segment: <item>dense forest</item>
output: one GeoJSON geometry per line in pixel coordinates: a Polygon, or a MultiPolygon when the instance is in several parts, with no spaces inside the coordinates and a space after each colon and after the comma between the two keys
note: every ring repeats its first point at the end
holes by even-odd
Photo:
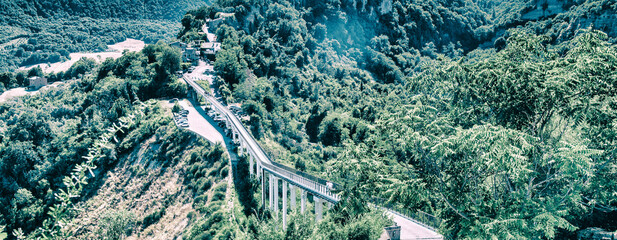
{"type": "MultiPolygon", "coordinates": [[[[93,146],[111,127],[126,126],[109,137],[115,140],[113,147],[106,147],[99,150],[100,156],[91,161],[97,173],[105,172],[143,140],[156,132],[161,126],[170,124],[170,118],[162,114],[161,106],[153,105],[143,109],[142,104],[152,98],[183,96],[187,88],[180,84],[173,73],[180,68],[180,51],[160,43],[146,46],[142,52],[128,53],[116,60],[109,59],[97,67],[97,73],[82,80],[66,83],[68,86],[51,89],[32,97],[20,98],[0,104],[0,136],[0,173],[1,183],[0,225],[6,225],[9,232],[19,229],[25,233],[29,233],[38,229],[48,217],[54,205],[62,203],[57,196],[67,184],[65,179],[77,166],[81,165],[93,146]],[[123,123],[127,117],[136,122],[133,124],[123,123]]],[[[67,76],[77,71],[91,72],[93,66],[86,60],[82,60],[67,71],[67,76]]],[[[161,156],[162,160],[169,158],[164,151],[161,156]]],[[[50,229],[54,229],[58,223],[51,222],[50,229]]]]}
{"type": "MultiPolygon", "coordinates": [[[[190,11],[185,19],[196,21],[218,11],[235,13],[236,24],[219,27],[216,32],[225,49],[218,53],[215,68],[221,75],[217,85],[227,102],[240,102],[251,118],[248,124],[254,136],[260,140],[274,160],[341,183],[363,202],[381,198],[387,204],[412,211],[421,210],[442,218],[440,230],[448,238],[507,239],[573,238],[577,230],[597,226],[614,232],[617,218],[617,158],[617,98],[617,48],[614,43],[617,32],[609,19],[614,19],[617,6],[613,1],[369,1],[256,1],[231,0],[219,1],[211,7],[190,11]]],[[[195,27],[188,21],[180,37],[195,27]]],[[[311,232],[301,238],[311,238],[311,232]]]]}
{"type": "MultiPolygon", "coordinates": [[[[172,74],[180,68],[180,52],[162,43],[147,46],[142,52],[128,53],[116,60],[109,59],[99,65],[88,59],[81,59],[65,73],[47,75],[62,80],[85,75],[83,79],[67,82],[62,86],[43,91],[34,96],[13,99],[0,104],[1,137],[0,144],[0,173],[2,188],[0,215],[0,228],[7,232],[9,239],[42,239],[94,238],[121,239],[132,234],[139,234],[143,237],[152,236],[152,225],[169,225],[165,217],[173,207],[188,201],[193,210],[187,215],[188,225],[181,235],[187,239],[264,239],[270,236],[296,238],[310,234],[325,239],[345,239],[355,236],[360,239],[373,239],[378,237],[388,221],[381,214],[350,198],[348,203],[337,206],[336,211],[320,223],[313,222],[314,215],[290,216],[291,228],[285,233],[279,232],[269,213],[259,210],[256,181],[246,178],[235,178],[234,188],[238,197],[237,208],[226,211],[226,193],[228,185],[221,180],[229,174],[228,159],[223,156],[223,149],[176,127],[163,107],[151,99],[185,96],[187,88],[172,74]],[[152,183],[170,173],[182,172],[182,187],[172,194],[166,194],[163,200],[152,203],[152,209],[146,209],[144,216],[139,216],[125,205],[134,206],[136,198],[142,198],[150,192],[160,193],[152,183]],[[109,191],[123,193],[125,188],[106,189],[105,180],[123,172],[117,169],[128,165],[127,178],[117,184],[141,182],[140,190],[127,192],[131,197],[122,194],[98,196],[109,191]],[[118,203],[117,197],[124,200],[99,214],[101,201],[118,203]],[[139,160],[144,154],[157,168],[142,166],[139,160]],[[227,222],[235,214],[237,221],[227,222]],[[144,141],[153,141],[145,146],[144,141]]],[[[40,70],[33,69],[26,73],[1,75],[10,83],[14,83],[29,75],[41,75],[40,70]]],[[[239,176],[248,176],[248,166],[245,158],[236,171],[239,176]]],[[[0,233],[0,240],[8,236],[0,233]]]]}
{"type": "Polygon", "coordinates": [[[86,17],[100,19],[115,18],[129,20],[145,19],[158,20],[171,20],[178,21],[184,14],[187,10],[206,5],[210,2],[206,0],[189,1],[189,0],[174,1],[164,0],[144,0],[140,1],[130,0],[107,0],[103,1],[87,0],[35,0],[31,1],[21,0],[2,0],[0,3],[0,10],[3,14],[0,18],[0,22],[7,23],[19,23],[20,17],[27,16],[37,16],[45,18],[51,18],[86,17]]]}
{"type": "Polygon", "coordinates": [[[139,1],[135,0],[83,1],[76,0],[66,1],[50,1],[46,0],[26,1],[1,0],[0,5],[0,72],[5,72],[23,66],[41,63],[52,63],[66,60],[70,53],[84,51],[102,51],[107,49],[107,45],[123,41],[127,38],[141,39],[147,43],[155,43],[159,40],[172,39],[178,30],[180,17],[189,9],[205,5],[206,1],[175,1],[149,0],[139,1]]]}
{"type": "MultiPolygon", "coordinates": [[[[575,239],[578,231],[592,226],[617,231],[617,32],[611,20],[616,18],[617,4],[610,0],[532,1],[465,0],[446,1],[432,0],[369,0],[285,1],[220,0],[207,7],[190,10],[182,18],[178,39],[206,38],[196,35],[204,21],[220,12],[233,13],[233,19],[214,29],[222,45],[213,67],[220,74],[215,85],[225,101],[241,103],[250,120],[245,123],[273,160],[341,184],[342,200],[318,223],[312,215],[291,215],[286,228],[257,202],[261,195],[256,178],[234,178],[235,209],[225,210],[226,184],[216,183],[228,174],[222,150],[175,130],[159,105],[141,104],[152,98],[183,96],[187,88],[171,74],[180,68],[180,53],[161,42],[98,65],[84,58],[67,72],[47,76],[59,80],[92,74],[62,88],[0,104],[0,196],[0,229],[5,226],[10,238],[24,236],[34,238],[51,233],[57,238],[94,236],[61,227],[66,222],[79,223],[81,217],[63,207],[85,202],[96,189],[96,176],[73,182],[65,178],[89,176],[87,169],[97,166],[97,177],[112,169],[145,139],[155,136],[162,149],[151,153],[166,166],[182,163],[194,210],[182,239],[376,239],[390,221],[366,203],[376,202],[409,212],[422,211],[440,218],[439,232],[449,239],[575,239]],[[186,152],[182,160],[172,154],[186,152]],[[102,139],[111,142],[112,146],[101,143],[102,139]],[[140,116],[129,122],[127,116],[140,116]],[[72,192],[81,197],[71,200],[72,192]]],[[[121,210],[104,216],[95,233],[115,240],[131,234],[132,230],[158,222],[169,207],[170,197],[143,219],[121,210]],[[128,231],[105,231],[120,226],[128,231]]],[[[21,85],[28,76],[43,75],[38,68],[28,72],[0,74],[0,88],[21,85]]],[[[75,14],[77,20],[93,16],[74,11],[70,4],[56,14],[37,12],[42,17],[67,19],[64,14],[75,14]]],[[[238,176],[248,176],[247,159],[241,159],[236,169],[238,176]]],[[[21,9],[39,9],[35,4],[21,9]]]]}

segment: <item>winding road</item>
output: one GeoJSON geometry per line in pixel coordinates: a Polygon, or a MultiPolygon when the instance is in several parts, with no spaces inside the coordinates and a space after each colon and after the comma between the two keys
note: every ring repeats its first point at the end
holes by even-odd
{"type": "MultiPolygon", "coordinates": [[[[209,93],[207,93],[192,79],[200,79],[194,73],[183,78],[192,88],[198,94],[205,98],[211,105],[211,107],[221,114],[228,122],[233,130],[237,131],[239,141],[245,142],[247,151],[260,163],[264,170],[281,178],[288,182],[304,189],[332,203],[336,203],[340,199],[337,194],[333,193],[324,180],[309,176],[305,173],[300,172],[273,162],[269,158],[265,153],[261,147],[232,112],[209,93]]],[[[415,220],[396,212],[385,209],[385,213],[394,220],[398,226],[401,226],[401,239],[444,239],[441,235],[430,228],[426,227],[415,220]]],[[[195,120],[192,124],[190,119],[189,121],[190,129],[196,132],[211,131],[213,130],[203,130],[198,128],[208,128],[208,125],[212,125],[212,120],[207,117],[210,120],[202,121],[195,120]]],[[[379,239],[389,239],[385,231],[379,239]]],[[[203,113],[198,115],[205,119],[206,118],[203,113]]],[[[189,118],[191,117],[191,110],[189,110],[189,118]]],[[[204,110],[198,107],[199,110],[204,110]]],[[[196,74],[201,73],[197,71],[196,74]]]]}

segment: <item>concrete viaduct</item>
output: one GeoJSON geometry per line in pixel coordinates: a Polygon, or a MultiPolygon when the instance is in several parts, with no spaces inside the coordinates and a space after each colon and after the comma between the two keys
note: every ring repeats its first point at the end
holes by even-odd
{"type": "MultiPolygon", "coordinates": [[[[210,103],[212,109],[217,112],[225,124],[227,133],[232,137],[234,143],[238,144],[238,155],[247,157],[249,161],[249,171],[251,176],[255,176],[260,180],[262,195],[261,200],[262,206],[266,207],[266,201],[271,212],[275,213],[278,219],[279,212],[282,216],[283,226],[287,226],[287,215],[289,206],[294,211],[297,207],[297,187],[300,197],[300,212],[304,214],[307,210],[307,193],[310,193],[313,197],[316,222],[323,218],[324,208],[329,209],[340,200],[340,196],[334,192],[338,185],[323,179],[318,178],[275,162],[271,161],[265,152],[257,142],[242,124],[239,118],[209,93],[207,93],[196,83],[187,77],[182,78],[191,86],[192,91],[189,91],[189,96],[195,99],[198,95],[204,98],[210,103]],[[279,205],[279,196],[282,196],[282,209],[279,205]],[[282,185],[282,194],[278,193],[279,189],[279,185],[282,185]],[[268,193],[267,200],[265,193],[268,193]]],[[[441,239],[440,235],[435,233],[433,229],[409,217],[396,212],[390,211],[389,214],[397,214],[407,220],[413,222],[421,227],[425,227],[439,238],[426,238],[422,237],[422,239],[441,239]]],[[[403,237],[402,239],[412,239],[403,237]]]]}

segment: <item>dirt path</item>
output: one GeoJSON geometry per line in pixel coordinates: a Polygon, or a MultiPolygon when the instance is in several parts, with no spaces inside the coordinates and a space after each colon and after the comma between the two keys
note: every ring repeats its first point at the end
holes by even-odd
{"type": "Polygon", "coordinates": [[[22,96],[28,95],[32,95],[36,93],[35,91],[29,91],[25,89],[27,88],[14,88],[9,90],[8,90],[1,94],[0,97],[0,103],[4,102],[12,98],[22,96]]]}
{"type": "Polygon", "coordinates": [[[7,101],[10,99],[17,97],[28,95],[33,95],[39,92],[39,91],[47,89],[51,87],[56,87],[60,86],[64,84],[64,82],[56,82],[52,84],[41,88],[42,89],[34,90],[28,90],[25,88],[16,88],[10,89],[6,91],[0,95],[0,103],[7,101]]]}
{"type": "Polygon", "coordinates": [[[69,69],[73,64],[79,60],[84,57],[94,59],[98,63],[103,62],[105,59],[110,58],[115,59],[121,57],[124,50],[133,51],[141,51],[145,46],[145,42],[133,39],[128,39],[123,42],[117,43],[113,45],[108,45],[109,51],[105,52],[93,53],[71,53],[69,56],[70,60],[64,62],[60,62],[51,64],[40,64],[29,66],[19,68],[19,70],[28,70],[34,67],[39,66],[46,73],[50,73],[63,72],[69,69]]]}

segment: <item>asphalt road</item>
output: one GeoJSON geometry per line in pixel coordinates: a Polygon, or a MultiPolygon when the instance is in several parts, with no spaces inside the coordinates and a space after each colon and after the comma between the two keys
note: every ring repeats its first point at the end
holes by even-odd
{"type": "MultiPolygon", "coordinates": [[[[425,227],[399,215],[395,213],[387,211],[388,216],[392,217],[393,221],[399,226],[401,226],[401,240],[417,240],[422,239],[426,240],[433,239],[444,239],[441,235],[425,227]]],[[[379,240],[385,240],[389,239],[387,234],[385,230],[379,240]]]]}
{"type": "MultiPolygon", "coordinates": [[[[201,60],[199,60],[199,62],[195,69],[190,73],[185,73],[185,76],[194,81],[197,80],[206,80],[210,82],[211,86],[212,84],[215,76],[210,74],[203,73],[207,70],[214,70],[213,65],[207,63],[201,60]]],[[[211,87],[213,90],[212,85],[211,87]]]]}
{"type": "Polygon", "coordinates": [[[195,107],[193,107],[192,102],[190,105],[188,100],[180,100],[180,105],[185,109],[189,111],[187,117],[189,125],[188,130],[192,131],[205,138],[209,141],[213,143],[221,142],[225,148],[225,142],[223,137],[217,129],[218,125],[213,120],[208,117],[207,118],[201,115],[195,107]]]}
{"type": "MultiPolygon", "coordinates": [[[[191,107],[185,102],[186,105],[182,105],[184,108],[189,110],[188,118],[189,122],[189,130],[193,131],[203,136],[212,142],[220,141],[225,145],[223,137],[219,132],[224,132],[211,118],[207,117],[203,109],[196,109],[191,106],[191,107]]],[[[426,240],[433,239],[444,239],[441,235],[417,223],[395,213],[387,211],[386,213],[401,227],[401,240],[422,239],[426,240]]],[[[208,67],[204,62],[200,61],[199,65],[192,73],[187,76],[190,80],[204,79],[205,75],[202,73],[208,67]]],[[[264,154],[257,150],[257,156],[262,161],[269,163],[269,159],[264,154]]],[[[239,129],[241,135],[249,139],[248,133],[242,126],[239,129]]],[[[250,140],[246,143],[255,149],[257,149],[256,142],[250,140]]],[[[223,106],[218,106],[228,115],[232,115],[227,108],[223,106]]],[[[380,238],[385,240],[389,239],[387,234],[385,231],[380,238]]],[[[240,124],[238,119],[232,116],[234,124],[240,124]]]]}

